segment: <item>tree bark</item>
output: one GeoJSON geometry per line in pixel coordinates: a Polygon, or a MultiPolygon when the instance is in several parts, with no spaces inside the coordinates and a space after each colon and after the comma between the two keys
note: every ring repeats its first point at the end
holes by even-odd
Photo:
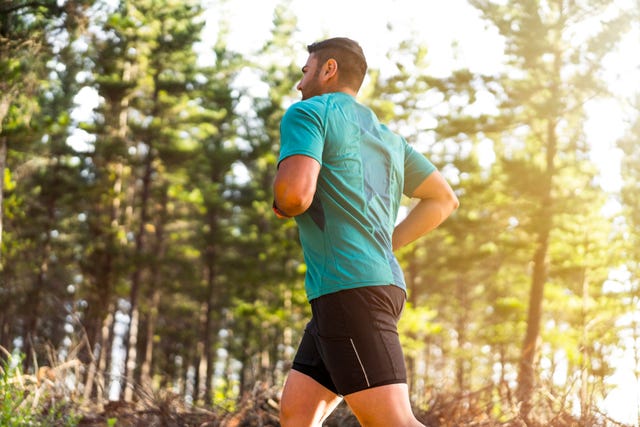
{"type": "MultiPolygon", "coordinates": [[[[583,326],[580,350],[581,350],[580,383],[580,414],[581,418],[585,423],[589,418],[589,413],[590,409],[588,380],[589,376],[589,371],[588,367],[590,355],[588,348],[588,327],[586,317],[584,317],[585,322],[584,322],[583,326]]],[[[587,300],[589,296],[588,291],[588,285],[586,279],[583,283],[583,317],[586,313],[587,300]]]]}
{"type": "Polygon", "coordinates": [[[91,399],[95,387],[96,402],[101,403],[104,397],[103,392],[105,388],[105,382],[104,380],[107,367],[107,362],[109,354],[110,346],[109,346],[113,321],[114,304],[110,304],[106,311],[106,315],[97,329],[97,334],[94,340],[92,352],[92,359],[89,366],[83,394],[83,398],[87,400],[91,399]]]}
{"type": "Polygon", "coordinates": [[[49,263],[51,256],[51,235],[50,231],[55,220],[55,211],[56,199],[50,198],[46,200],[47,214],[47,224],[44,229],[44,233],[45,237],[40,254],[40,261],[37,275],[31,289],[28,293],[24,307],[27,313],[26,322],[26,327],[24,335],[25,339],[23,368],[26,373],[31,366],[31,362],[36,363],[36,355],[34,345],[34,341],[38,339],[43,297],[43,291],[45,291],[48,280],[49,263]]]}
{"type": "MultiPolygon", "coordinates": [[[[130,306],[130,319],[126,349],[125,377],[124,400],[129,403],[132,400],[134,387],[135,386],[134,375],[137,364],[137,350],[139,326],[139,298],[142,276],[142,271],[144,267],[137,262],[131,280],[131,286],[129,298],[130,306]]],[[[147,157],[143,182],[140,221],[136,235],[135,242],[135,255],[136,259],[142,259],[145,246],[145,227],[148,220],[148,203],[150,190],[151,164],[150,153],[147,157]]]]}
{"type": "Polygon", "coordinates": [[[155,241],[153,251],[156,255],[154,258],[150,281],[153,285],[153,291],[150,299],[151,303],[149,310],[147,322],[145,352],[141,369],[140,381],[143,386],[151,389],[152,383],[152,373],[153,357],[154,339],[161,296],[160,286],[161,266],[165,256],[166,247],[164,239],[164,225],[167,219],[166,217],[168,200],[167,190],[166,185],[162,193],[162,198],[160,214],[155,227],[155,241]]]}
{"type": "Polygon", "coordinates": [[[532,408],[532,397],[535,387],[535,358],[537,351],[537,342],[539,338],[543,299],[544,287],[547,275],[545,262],[548,245],[548,235],[539,237],[538,246],[534,258],[534,264],[529,301],[526,332],[521,351],[521,358],[519,367],[517,395],[519,401],[522,402],[521,409],[521,415],[527,420],[532,408]]]}
{"type": "Polygon", "coordinates": [[[468,290],[463,281],[459,279],[456,284],[456,288],[457,298],[460,305],[460,311],[457,316],[456,323],[456,329],[458,354],[456,356],[456,380],[459,393],[464,393],[467,391],[466,382],[466,375],[467,371],[465,362],[469,360],[469,356],[465,356],[465,348],[467,341],[468,315],[469,310],[468,303],[469,305],[468,290]]]}
{"type": "Polygon", "coordinates": [[[526,333],[522,345],[518,376],[518,383],[516,395],[521,404],[520,412],[523,419],[527,420],[533,407],[532,399],[535,388],[535,360],[540,332],[544,294],[544,289],[548,274],[546,262],[549,244],[549,238],[552,226],[553,209],[552,204],[552,184],[555,173],[555,161],[557,146],[557,139],[554,118],[549,118],[547,122],[547,140],[546,167],[541,184],[542,188],[542,195],[538,218],[539,224],[536,250],[533,259],[533,266],[526,333]]]}
{"type": "MultiPolygon", "coordinates": [[[[7,157],[7,137],[0,135],[0,249],[2,249],[3,233],[3,221],[4,201],[3,197],[4,191],[4,179],[7,157]]],[[[2,251],[0,250],[0,275],[3,271],[3,262],[2,251]]],[[[0,112],[0,124],[3,118],[2,114],[0,112]]],[[[1,123],[0,125],[0,133],[1,131],[1,123]]]]}
{"type": "Polygon", "coordinates": [[[204,352],[206,364],[206,369],[204,389],[204,400],[206,404],[210,404],[212,400],[211,382],[214,371],[214,359],[213,338],[217,333],[217,327],[215,323],[214,315],[217,305],[217,297],[216,299],[217,285],[216,281],[217,273],[216,266],[213,264],[216,257],[213,250],[209,259],[211,263],[208,267],[208,294],[206,308],[204,331],[204,352]]]}

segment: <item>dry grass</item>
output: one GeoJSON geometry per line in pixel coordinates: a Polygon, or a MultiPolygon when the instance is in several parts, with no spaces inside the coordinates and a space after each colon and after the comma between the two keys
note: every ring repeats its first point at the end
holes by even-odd
{"type": "MultiPolygon", "coordinates": [[[[140,388],[136,389],[135,402],[100,402],[84,401],[75,383],[68,378],[81,378],[82,371],[86,368],[77,358],[73,357],[62,363],[36,367],[34,375],[25,375],[19,370],[20,365],[5,348],[0,347],[0,351],[7,361],[0,369],[0,425],[8,427],[27,425],[37,426],[134,427],[278,427],[279,393],[277,389],[258,384],[238,402],[233,412],[220,408],[204,408],[187,405],[182,397],[168,391],[146,392],[140,388]]],[[[541,392],[536,401],[536,407],[527,423],[519,417],[518,405],[507,391],[501,392],[489,387],[485,389],[463,394],[433,393],[425,408],[417,410],[417,417],[429,427],[603,427],[630,427],[616,422],[599,412],[594,412],[586,419],[578,418],[548,393],[541,392]]],[[[326,422],[325,427],[358,427],[358,422],[346,405],[342,403],[326,422]]]]}

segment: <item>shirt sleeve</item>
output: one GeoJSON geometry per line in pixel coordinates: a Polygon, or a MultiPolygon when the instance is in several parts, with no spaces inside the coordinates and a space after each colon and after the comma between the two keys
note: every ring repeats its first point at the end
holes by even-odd
{"type": "Polygon", "coordinates": [[[324,128],[321,115],[315,110],[311,104],[303,102],[298,102],[290,107],[286,112],[282,119],[280,127],[280,140],[281,144],[278,162],[279,163],[286,158],[295,155],[305,155],[313,158],[322,164],[322,155],[324,143],[324,128]]]}
{"type": "Polygon", "coordinates": [[[404,186],[403,193],[409,197],[414,191],[436,168],[425,156],[418,152],[410,145],[405,140],[405,155],[404,166],[405,170],[404,181],[404,186]]]}

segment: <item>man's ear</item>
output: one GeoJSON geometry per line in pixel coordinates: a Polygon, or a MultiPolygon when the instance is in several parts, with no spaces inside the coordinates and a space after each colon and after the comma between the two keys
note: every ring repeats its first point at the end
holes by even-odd
{"type": "Polygon", "coordinates": [[[329,80],[337,75],[338,70],[338,66],[337,61],[333,58],[329,58],[325,63],[323,66],[322,72],[322,76],[325,81],[329,80]]]}

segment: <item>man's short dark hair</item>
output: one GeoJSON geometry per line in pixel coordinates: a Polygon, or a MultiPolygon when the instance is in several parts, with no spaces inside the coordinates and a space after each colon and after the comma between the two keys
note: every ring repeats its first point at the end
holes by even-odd
{"type": "Polygon", "coordinates": [[[356,42],[348,38],[342,37],[336,37],[313,43],[307,46],[308,54],[315,54],[318,60],[318,64],[321,65],[331,58],[335,59],[338,64],[338,74],[340,83],[345,85],[358,91],[364,79],[367,68],[367,62],[363,51],[360,45],[356,42]]]}

